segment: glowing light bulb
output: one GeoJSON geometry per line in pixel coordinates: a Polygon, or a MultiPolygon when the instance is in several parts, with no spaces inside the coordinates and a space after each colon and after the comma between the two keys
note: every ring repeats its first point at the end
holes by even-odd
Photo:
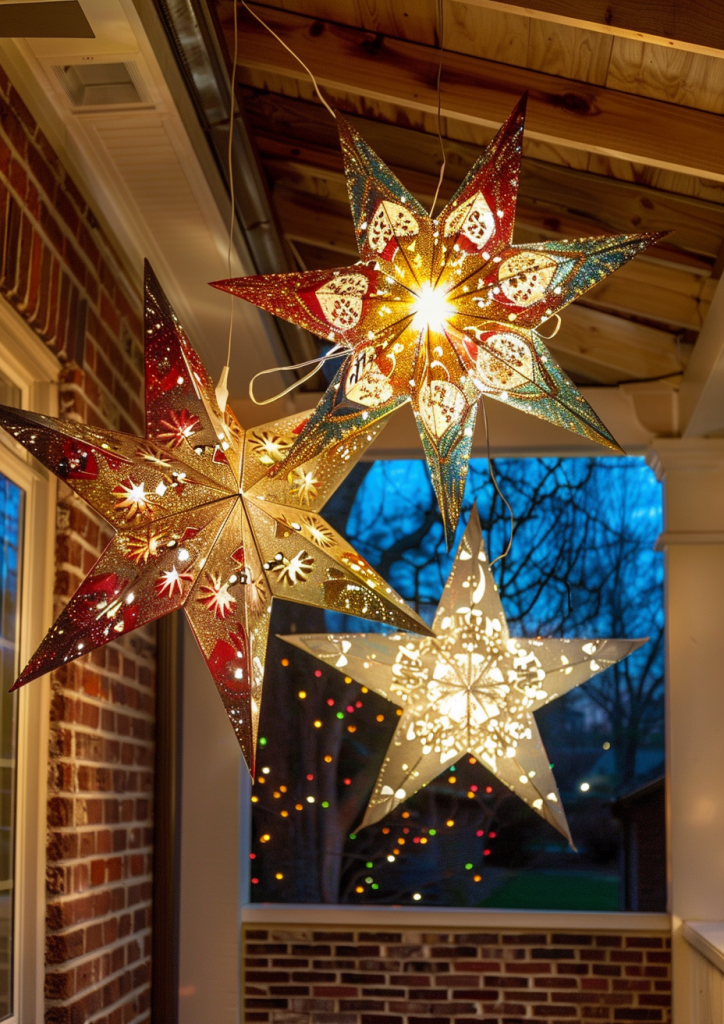
{"type": "Polygon", "coordinates": [[[440,290],[435,290],[430,284],[424,283],[414,305],[415,325],[418,329],[430,328],[434,330],[441,330],[453,310],[447,302],[444,293],[440,290]]]}

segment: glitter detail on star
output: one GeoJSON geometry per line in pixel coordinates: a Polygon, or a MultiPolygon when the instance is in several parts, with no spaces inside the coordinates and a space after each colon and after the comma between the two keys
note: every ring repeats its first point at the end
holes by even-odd
{"type": "Polygon", "coordinates": [[[434,618],[432,637],[369,634],[289,635],[283,638],[399,706],[402,714],[384,759],[360,828],[377,822],[468,753],[573,843],[553,773],[533,713],[633,652],[647,641],[640,639],[552,639],[511,637],[503,608],[487,558],[477,510],[473,510],[434,618]]]}
{"type": "Polygon", "coordinates": [[[117,533],[48,633],[15,684],[14,689],[180,607],[184,609],[236,733],[248,765],[253,771],[272,598],[276,597],[371,618],[401,628],[428,633],[427,627],[385,582],[317,513],[380,430],[381,423],[321,456],[270,479],[268,470],[290,452],[308,412],[244,431],[230,409],[220,412],[211,379],[187,338],[148,264],[145,282],[146,437],[138,437],[0,406],[0,425],[98,512],[117,533]]]}
{"type": "Polygon", "coordinates": [[[353,438],[406,402],[411,402],[443,518],[448,547],[452,544],[460,512],[479,399],[486,395],[619,451],[614,438],[549,352],[537,329],[564,307],[663,236],[661,232],[512,245],[525,113],[524,97],[451,199],[434,221],[340,113],[337,118],[360,259],[355,266],[322,271],[246,277],[214,283],[218,287],[347,348],[348,355],[281,468],[290,469],[344,439],[353,438]]]}

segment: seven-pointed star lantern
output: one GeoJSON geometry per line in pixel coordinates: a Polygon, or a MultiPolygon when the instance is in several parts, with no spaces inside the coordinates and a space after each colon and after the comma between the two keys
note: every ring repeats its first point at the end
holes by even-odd
{"type": "Polygon", "coordinates": [[[0,407],[0,425],[101,514],[117,533],[46,636],[15,685],[21,685],[179,607],[183,607],[216,684],[249,766],[253,769],[272,597],[277,597],[372,618],[400,627],[428,633],[427,627],[367,563],[317,513],[377,433],[376,427],[327,454],[270,479],[267,472],[291,448],[305,412],[244,432],[230,410],[220,413],[212,382],[178,322],[152,271],[147,265],[145,299],[146,438],[0,407]]]}
{"type": "Polygon", "coordinates": [[[525,100],[521,101],[440,214],[433,220],[341,115],[337,117],[360,258],[354,266],[331,270],[239,278],[215,285],[345,347],[349,353],[281,469],[290,469],[342,439],[352,437],[405,402],[411,401],[443,518],[448,545],[452,544],[466,477],[479,398],[484,394],[617,449],[615,440],[547,350],[535,328],[661,236],[651,233],[516,245],[511,244],[520,167],[525,100]]]}
{"type": "Polygon", "coordinates": [[[459,547],[434,620],[432,637],[369,634],[291,635],[284,639],[345,673],[403,709],[360,828],[375,823],[467,753],[473,755],[499,779],[572,842],[565,814],[533,712],[634,651],[646,640],[576,639],[527,639],[511,637],[502,606],[486,556],[478,515],[474,509],[459,547]]]}

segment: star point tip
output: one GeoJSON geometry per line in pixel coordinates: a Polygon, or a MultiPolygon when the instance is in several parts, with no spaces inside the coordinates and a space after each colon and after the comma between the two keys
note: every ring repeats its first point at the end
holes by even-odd
{"type": "Polygon", "coordinates": [[[358,832],[378,822],[384,818],[387,812],[380,813],[376,813],[379,807],[379,805],[372,806],[368,804],[361,822],[355,831],[358,832]]]}
{"type": "Polygon", "coordinates": [[[208,282],[208,284],[210,287],[225,291],[229,291],[235,279],[229,278],[227,279],[221,279],[216,281],[208,282]]]}

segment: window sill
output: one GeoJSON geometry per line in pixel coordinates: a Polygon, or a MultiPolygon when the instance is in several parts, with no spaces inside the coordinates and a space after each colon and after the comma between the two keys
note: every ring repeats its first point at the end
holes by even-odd
{"type": "Polygon", "coordinates": [[[724,923],[718,922],[684,922],[683,927],[683,934],[688,943],[706,958],[719,972],[724,973],[724,923]]]}
{"type": "MultiPolygon", "coordinates": [[[[577,930],[609,932],[671,932],[671,919],[667,913],[508,910],[469,908],[418,907],[346,905],[340,906],[257,903],[244,905],[241,912],[242,926],[262,924],[276,925],[281,924],[339,926],[419,927],[446,928],[544,929],[577,930]]],[[[724,925],[718,925],[722,939],[720,962],[724,971],[724,925]]]]}

